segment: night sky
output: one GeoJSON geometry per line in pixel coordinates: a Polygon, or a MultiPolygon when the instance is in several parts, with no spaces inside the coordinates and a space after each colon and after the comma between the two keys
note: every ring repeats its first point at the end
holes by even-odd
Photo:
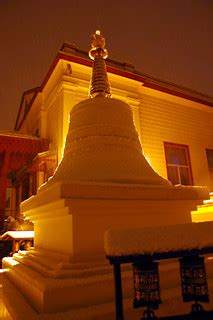
{"type": "Polygon", "coordinates": [[[213,0],[110,0],[106,1],[42,0],[0,0],[0,41],[1,45],[0,58],[0,130],[5,129],[13,130],[23,91],[40,85],[46,74],[51,63],[64,41],[68,41],[83,49],[90,49],[90,36],[96,29],[100,29],[105,36],[110,58],[124,62],[129,62],[134,64],[137,70],[159,78],[177,83],[212,96],[213,79],[213,0]]]}

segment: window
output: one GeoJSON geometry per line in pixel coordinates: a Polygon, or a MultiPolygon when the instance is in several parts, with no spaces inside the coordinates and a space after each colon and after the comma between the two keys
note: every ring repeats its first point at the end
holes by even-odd
{"type": "Polygon", "coordinates": [[[206,153],[208,165],[210,180],[210,186],[209,184],[210,190],[213,190],[213,149],[206,149],[206,153]]]}
{"type": "Polygon", "coordinates": [[[206,154],[207,158],[208,166],[210,172],[212,171],[213,173],[213,149],[206,149],[206,154]]]}
{"type": "Polygon", "coordinates": [[[180,184],[183,185],[193,185],[193,182],[191,166],[190,161],[189,150],[187,145],[177,144],[172,143],[164,142],[164,145],[168,178],[172,183],[174,185],[180,184]]]}

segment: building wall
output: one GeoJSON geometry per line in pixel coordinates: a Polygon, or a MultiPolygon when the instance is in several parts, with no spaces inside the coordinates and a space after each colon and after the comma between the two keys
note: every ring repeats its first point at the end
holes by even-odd
{"type": "Polygon", "coordinates": [[[60,143],[60,138],[59,140],[60,133],[59,135],[60,115],[61,111],[59,108],[59,102],[57,98],[49,107],[47,111],[46,118],[46,123],[47,121],[46,128],[46,137],[50,142],[50,149],[53,150],[58,150],[58,147],[60,143]]]}
{"type": "Polygon", "coordinates": [[[141,139],[145,156],[146,156],[156,171],[162,176],[167,177],[164,148],[164,142],[171,142],[177,144],[181,144],[188,145],[190,155],[194,184],[197,185],[208,185],[210,189],[210,178],[208,168],[206,153],[206,148],[213,149],[213,110],[212,110],[206,106],[198,106],[198,104],[194,102],[194,106],[189,105],[182,99],[174,99],[174,101],[169,101],[167,98],[168,95],[164,94],[164,98],[151,95],[143,94],[141,98],[140,109],[141,139]]]}

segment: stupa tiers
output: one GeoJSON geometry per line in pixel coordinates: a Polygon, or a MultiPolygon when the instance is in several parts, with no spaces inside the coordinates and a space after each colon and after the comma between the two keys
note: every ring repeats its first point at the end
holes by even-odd
{"type": "Polygon", "coordinates": [[[13,269],[11,259],[6,259],[4,265],[12,269],[8,273],[8,277],[24,295],[36,311],[40,313],[57,312],[69,309],[100,304],[113,299],[113,281],[109,279],[105,270],[90,261],[104,258],[104,233],[107,229],[117,227],[126,228],[191,223],[191,211],[209,197],[206,187],[187,187],[181,186],[175,187],[156,173],[145,159],[137,132],[134,126],[132,112],[129,105],[116,99],[111,98],[105,63],[107,52],[105,48],[105,41],[98,30],[92,37],[92,47],[89,54],[94,61],[93,71],[90,90],[90,98],[75,105],[70,114],[70,125],[63,157],[53,177],[44,185],[40,188],[37,195],[22,203],[21,210],[27,218],[34,222],[35,236],[35,248],[22,258],[18,255],[12,258],[20,263],[13,269]],[[74,273],[75,265],[84,270],[83,280],[79,283],[80,271],[74,273]],[[21,271],[25,272],[20,276],[21,271]]]}

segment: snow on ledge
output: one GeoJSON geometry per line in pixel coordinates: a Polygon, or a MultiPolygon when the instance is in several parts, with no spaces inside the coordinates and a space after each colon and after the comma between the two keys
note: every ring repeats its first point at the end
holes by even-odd
{"type": "Polygon", "coordinates": [[[30,239],[34,238],[34,231],[24,231],[21,230],[17,231],[9,231],[5,232],[2,236],[2,239],[6,239],[10,238],[15,239],[30,239]]]}
{"type": "Polygon", "coordinates": [[[121,256],[143,254],[149,254],[165,252],[169,252],[183,250],[198,249],[213,246],[213,222],[202,222],[200,223],[191,223],[185,224],[154,227],[147,227],[139,229],[109,229],[105,234],[105,251],[108,256],[121,256]]]}

